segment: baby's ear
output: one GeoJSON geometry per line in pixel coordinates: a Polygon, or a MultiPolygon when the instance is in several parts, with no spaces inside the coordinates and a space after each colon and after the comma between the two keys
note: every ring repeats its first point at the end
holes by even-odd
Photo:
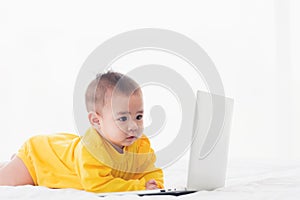
{"type": "Polygon", "coordinates": [[[88,118],[91,125],[95,127],[99,127],[100,125],[100,115],[93,111],[90,111],[88,114],[88,118]]]}

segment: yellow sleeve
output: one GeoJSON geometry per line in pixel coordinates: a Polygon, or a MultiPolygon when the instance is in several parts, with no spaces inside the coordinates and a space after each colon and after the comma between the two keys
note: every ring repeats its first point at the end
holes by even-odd
{"type": "Polygon", "coordinates": [[[157,168],[157,170],[151,172],[145,173],[143,177],[145,180],[145,182],[147,182],[152,179],[154,179],[157,183],[158,188],[163,189],[164,187],[163,172],[160,168],[157,168]]]}
{"type": "Polygon", "coordinates": [[[124,191],[141,190],[145,190],[145,178],[138,179],[134,180],[125,180],[121,178],[112,177],[111,173],[112,169],[104,165],[98,161],[92,156],[90,154],[84,146],[77,151],[77,158],[75,162],[75,167],[77,172],[80,177],[82,186],[83,186],[84,190],[92,192],[113,192],[124,191]]]}
{"type": "Polygon", "coordinates": [[[147,182],[152,179],[154,179],[157,183],[159,188],[164,188],[164,182],[163,173],[162,169],[155,167],[156,156],[152,148],[151,147],[149,139],[146,136],[142,135],[144,136],[140,139],[140,143],[138,145],[138,152],[140,153],[144,153],[148,152],[153,153],[153,156],[151,164],[152,166],[148,167],[154,170],[152,170],[144,173],[142,177],[146,180],[144,181],[147,182]]]}

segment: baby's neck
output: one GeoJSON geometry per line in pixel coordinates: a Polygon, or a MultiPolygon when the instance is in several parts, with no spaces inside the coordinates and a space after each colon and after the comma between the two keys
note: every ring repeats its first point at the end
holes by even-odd
{"type": "Polygon", "coordinates": [[[122,148],[114,144],[107,140],[113,147],[115,149],[121,154],[123,154],[124,153],[123,148],[124,150],[124,145],[122,148]]]}
{"type": "Polygon", "coordinates": [[[121,154],[122,154],[124,153],[123,148],[124,150],[124,145],[123,147],[119,147],[119,146],[114,144],[104,137],[102,133],[101,135],[101,131],[97,131],[100,136],[101,137],[111,145],[115,150],[121,154]]]}
{"type": "Polygon", "coordinates": [[[115,150],[121,154],[123,154],[124,153],[123,148],[124,150],[124,145],[122,148],[114,144],[100,134],[102,138],[108,142],[115,150]]]}

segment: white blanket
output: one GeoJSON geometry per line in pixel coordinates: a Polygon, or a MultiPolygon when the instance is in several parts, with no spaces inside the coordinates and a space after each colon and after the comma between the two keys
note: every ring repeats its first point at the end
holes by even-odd
{"type": "MultiPolygon", "coordinates": [[[[196,193],[185,195],[179,197],[171,196],[148,196],[140,197],[135,195],[99,197],[95,194],[71,189],[49,189],[44,187],[30,186],[9,187],[5,186],[0,187],[0,200],[11,199],[30,200],[53,199],[60,200],[73,199],[71,200],[87,199],[91,200],[96,199],[129,199],[186,199],[217,200],[221,199],[230,200],[242,200],[250,199],[248,200],[269,199],[274,200],[278,199],[287,200],[300,199],[300,161],[274,161],[252,160],[240,160],[236,161],[230,161],[228,167],[228,173],[225,187],[212,191],[200,191],[196,193]]],[[[184,187],[186,180],[187,163],[181,161],[165,170],[166,187],[171,187],[175,186],[184,187]]]]}

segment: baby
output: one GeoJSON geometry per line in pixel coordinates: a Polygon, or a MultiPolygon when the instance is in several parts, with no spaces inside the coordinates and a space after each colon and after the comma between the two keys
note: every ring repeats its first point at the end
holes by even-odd
{"type": "Polygon", "coordinates": [[[35,136],[26,141],[15,156],[12,157],[11,161],[4,165],[0,169],[0,185],[14,186],[21,185],[32,185],[45,186],[51,188],[72,188],[94,192],[112,192],[163,188],[163,173],[161,169],[155,167],[155,155],[146,136],[142,134],[143,130],[143,100],[141,88],[135,81],[125,75],[115,72],[108,72],[99,75],[90,83],[86,91],[86,106],[88,113],[88,118],[91,126],[82,137],[73,134],[65,133],[35,136]]]}

